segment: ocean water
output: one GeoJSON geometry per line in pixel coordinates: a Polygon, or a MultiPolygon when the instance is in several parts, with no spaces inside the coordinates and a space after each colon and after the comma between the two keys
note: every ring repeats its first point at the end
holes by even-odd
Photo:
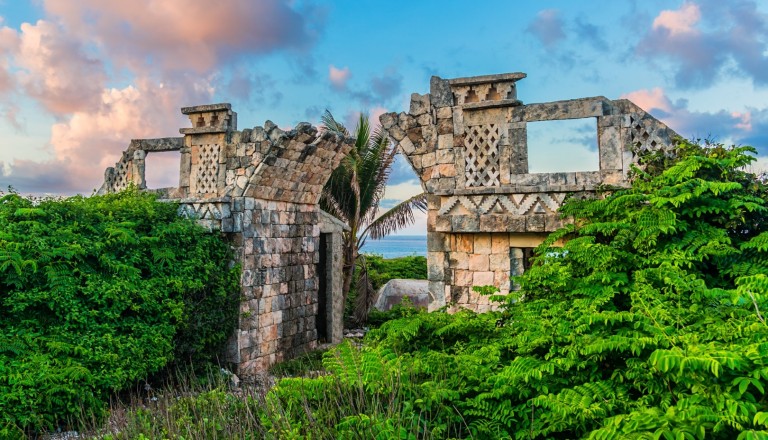
{"type": "Polygon", "coordinates": [[[378,240],[374,240],[368,239],[359,252],[364,253],[381,255],[385,258],[393,258],[407,256],[426,256],[427,252],[427,240],[426,235],[411,236],[405,235],[391,235],[378,240]]]}

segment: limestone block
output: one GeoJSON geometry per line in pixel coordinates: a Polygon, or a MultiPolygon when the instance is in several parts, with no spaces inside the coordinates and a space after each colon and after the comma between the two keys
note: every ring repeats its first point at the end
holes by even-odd
{"type": "Polygon", "coordinates": [[[508,234],[491,234],[492,248],[492,254],[501,253],[507,254],[509,249],[509,239],[508,234]]]}
{"type": "Polygon", "coordinates": [[[491,254],[489,258],[489,266],[490,270],[494,271],[498,271],[509,270],[510,264],[509,260],[508,249],[504,249],[504,252],[491,254]]]}
{"type": "Polygon", "coordinates": [[[529,232],[545,232],[545,215],[539,215],[533,214],[535,215],[530,215],[526,216],[526,225],[525,230],[529,232]]]}
{"type": "MultiPolygon", "coordinates": [[[[454,169],[454,173],[451,175],[455,175],[455,154],[452,147],[440,147],[436,152],[436,162],[439,164],[450,164],[454,169]]],[[[453,142],[452,136],[451,136],[450,145],[452,146],[453,142]]]]}
{"type": "Polygon", "coordinates": [[[504,221],[508,216],[501,214],[485,214],[480,217],[480,225],[479,223],[480,230],[490,232],[500,232],[508,230],[508,224],[504,221]]]}
{"type": "Polygon", "coordinates": [[[488,271],[490,267],[490,262],[489,255],[485,254],[469,254],[469,271],[488,271]]]}
{"type": "Polygon", "coordinates": [[[622,170],[622,146],[620,136],[620,131],[619,127],[613,126],[607,127],[598,127],[599,156],[600,162],[600,170],[622,170]]]}
{"type": "MultiPolygon", "coordinates": [[[[452,134],[439,134],[438,137],[437,148],[440,150],[453,149],[454,145],[454,138],[452,134]]],[[[442,163],[447,163],[446,161],[442,163]]]]}
{"type": "Polygon", "coordinates": [[[432,116],[428,113],[427,113],[420,115],[417,119],[417,123],[419,126],[423,126],[430,125],[432,122],[432,116]]]}
{"type": "Polygon", "coordinates": [[[475,254],[486,254],[486,255],[491,253],[491,234],[483,233],[479,234],[474,234],[474,244],[473,248],[475,254]]]}
{"type": "Polygon", "coordinates": [[[432,76],[430,80],[430,90],[431,102],[433,106],[439,109],[453,106],[453,94],[450,85],[448,81],[436,76],[432,76]]]}
{"type": "Polygon", "coordinates": [[[479,220],[477,216],[473,215],[455,215],[451,217],[452,231],[457,232],[477,232],[479,229],[479,220]]]}
{"type": "MultiPolygon", "coordinates": [[[[451,232],[451,220],[450,216],[444,215],[440,216],[435,216],[434,224],[434,231],[445,232],[451,232]]],[[[430,230],[429,227],[430,226],[428,223],[428,230],[430,230]]]]}
{"type": "Polygon", "coordinates": [[[449,258],[449,267],[455,269],[469,269],[469,253],[465,252],[461,252],[455,251],[457,252],[452,252],[448,254],[449,258]]]}
{"type": "Polygon", "coordinates": [[[436,117],[439,119],[451,119],[453,113],[451,108],[449,107],[441,107],[436,109],[436,117]]]}
{"type": "Polygon", "coordinates": [[[424,114],[428,112],[430,107],[430,94],[421,95],[417,93],[413,93],[411,96],[410,109],[409,113],[414,116],[418,116],[424,114]]]}
{"type": "Polygon", "coordinates": [[[436,163],[436,153],[432,152],[433,153],[428,153],[423,155],[421,159],[422,161],[422,167],[426,168],[434,166],[436,163]]]}
{"type": "MultiPolygon", "coordinates": [[[[447,117],[445,118],[441,118],[437,120],[437,131],[439,135],[452,134],[453,132],[453,121],[451,117],[447,117]]],[[[450,111],[450,108],[446,108],[444,109],[450,111]]]]}
{"type": "Polygon", "coordinates": [[[447,245],[449,234],[446,234],[438,232],[427,232],[427,248],[430,251],[447,251],[450,249],[447,245]]]}
{"type": "Polygon", "coordinates": [[[474,253],[474,239],[473,234],[455,234],[454,237],[455,242],[455,246],[452,250],[469,253],[474,253]]]}
{"type": "Polygon", "coordinates": [[[403,112],[398,115],[398,126],[403,130],[407,132],[408,130],[417,126],[415,118],[412,116],[403,112]]]}
{"type": "Polygon", "coordinates": [[[473,286],[485,286],[494,285],[494,272],[488,271],[479,271],[473,273],[473,286]]]}
{"type": "Polygon", "coordinates": [[[386,113],[382,114],[379,118],[380,123],[383,129],[388,130],[397,124],[397,114],[393,112],[389,112],[391,113],[386,113]]]}
{"type": "Polygon", "coordinates": [[[415,146],[409,137],[405,137],[399,142],[399,146],[401,150],[405,155],[409,156],[414,152],[416,148],[415,146]]]}
{"type": "Polygon", "coordinates": [[[453,279],[454,277],[454,285],[459,286],[472,286],[473,280],[473,272],[469,270],[462,269],[454,270],[453,279]]]}

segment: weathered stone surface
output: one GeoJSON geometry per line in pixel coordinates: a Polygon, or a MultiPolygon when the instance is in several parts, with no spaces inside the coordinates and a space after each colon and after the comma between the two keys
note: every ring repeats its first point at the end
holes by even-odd
{"type": "Polygon", "coordinates": [[[388,281],[379,291],[376,296],[376,300],[374,306],[377,310],[386,311],[392,309],[392,307],[403,302],[403,298],[408,298],[414,306],[426,309],[429,305],[429,281],[423,280],[394,279],[388,281]]]}
{"type": "MultiPolygon", "coordinates": [[[[431,310],[445,305],[445,301],[456,301],[458,306],[485,311],[493,306],[486,299],[468,290],[475,283],[495,284],[503,294],[510,291],[509,274],[518,263],[510,258],[509,250],[513,243],[525,243],[525,253],[540,242],[546,234],[564,225],[557,212],[567,194],[588,194],[604,184],[627,186],[626,174],[636,159],[635,152],[668,148],[675,133],[629,101],[596,97],[523,105],[517,98],[517,81],[526,77],[522,72],[445,80],[438,77],[430,78],[430,95],[412,95],[410,113],[390,114],[382,120],[384,129],[407,157],[428,194],[436,196],[428,206],[427,217],[431,310]],[[532,121],[544,121],[595,117],[601,170],[587,172],[529,173],[527,124],[532,121]]],[[[524,259],[521,255],[519,263],[521,272],[524,259]]]]}
{"type": "Polygon", "coordinates": [[[328,342],[339,342],[341,338],[341,235],[344,224],[319,211],[317,204],[324,183],[353,144],[353,140],[327,132],[320,133],[308,123],[300,123],[293,130],[283,131],[269,120],[262,126],[236,133],[236,116],[228,104],[184,108],[194,128],[181,130],[185,138],[134,140],[115,167],[107,170],[101,192],[117,191],[132,183],[144,185],[144,164],[147,152],[177,150],[181,152],[180,186],[162,193],[171,194],[180,204],[179,215],[196,218],[203,227],[227,233],[241,268],[241,315],[238,333],[229,340],[229,360],[237,364],[239,374],[249,375],[266,368],[279,359],[286,359],[313,349],[320,338],[328,342]],[[325,291],[319,296],[320,277],[325,279],[325,291]],[[326,299],[321,309],[320,296],[326,299]]]}

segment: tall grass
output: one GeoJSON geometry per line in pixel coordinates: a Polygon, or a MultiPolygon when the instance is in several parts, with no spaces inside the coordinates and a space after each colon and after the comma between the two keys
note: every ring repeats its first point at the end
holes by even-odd
{"type": "MultiPolygon", "coordinates": [[[[359,371],[358,376],[341,378],[321,368],[315,353],[285,366],[279,366],[271,371],[283,374],[309,374],[314,377],[282,377],[273,382],[274,376],[265,375],[256,381],[234,388],[228,376],[216,373],[201,379],[187,372],[181,372],[159,390],[137,390],[126,400],[112,402],[108,421],[81,420],[81,425],[91,426],[84,438],[111,439],[256,439],[369,439],[380,438],[431,439],[428,416],[422,413],[413,413],[405,393],[408,374],[404,372],[380,378],[374,390],[361,370],[352,365],[347,371],[359,371]]],[[[336,365],[351,361],[334,350],[325,355],[336,365]]]]}

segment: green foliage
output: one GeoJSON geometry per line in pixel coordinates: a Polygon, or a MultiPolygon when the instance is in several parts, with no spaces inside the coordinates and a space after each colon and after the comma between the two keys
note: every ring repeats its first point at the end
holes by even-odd
{"type": "MultiPolygon", "coordinates": [[[[346,223],[350,230],[344,232],[343,249],[343,266],[342,301],[345,305],[349,296],[354,294],[356,301],[351,313],[358,322],[364,321],[372,304],[373,288],[367,280],[367,266],[364,261],[359,261],[359,250],[368,238],[379,239],[414,222],[413,209],[426,210],[426,194],[419,194],[401,202],[379,216],[379,208],[397,151],[380,129],[372,130],[367,114],[361,113],[353,134],[355,142],[353,148],[334,171],[324,186],[320,201],[321,208],[346,223]],[[356,281],[356,288],[352,290],[352,283],[356,281]]],[[[345,137],[351,136],[349,130],[327,110],[322,118],[325,129],[345,137]]]]}
{"type": "Polygon", "coordinates": [[[177,217],[175,204],[157,202],[152,195],[130,191],[113,195],[34,201],[12,193],[0,197],[0,425],[26,430],[52,429],[73,416],[104,413],[109,395],[157,371],[175,359],[186,363],[213,357],[236,323],[237,271],[228,267],[231,257],[227,243],[187,220],[177,217]]]}
{"type": "Polygon", "coordinates": [[[343,426],[380,426],[381,417],[370,418],[369,401],[397,401],[386,416],[401,421],[407,416],[418,417],[419,430],[408,431],[419,436],[490,439],[503,438],[567,438],[740,439],[768,437],[768,327],[763,316],[768,305],[768,189],[764,181],[742,170],[753,159],[751,147],[700,146],[682,141],[675,157],[657,155],[646,157],[645,170],[636,169],[632,188],[616,190],[595,200],[570,200],[561,210],[575,222],[553,234],[539,248],[532,268],[516,280],[523,289],[505,300],[500,311],[479,315],[465,311],[454,314],[418,312],[386,323],[370,333],[359,352],[344,346],[326,361],[332,376],[280,383],[273,396],[297,424],[299,434],[315,426],[330,426],[337,435],[343,426]],[[398,377],[396,399],[381,399],[393,390],[393,377],[398,377]],[[337,392],[348,384],[352,384],[352,393],[337,392]]]}
{"type": "Polygon", "coordinates": [[[373,288],[377,290],[392,279],[427,279],[427,265],[426,258],[422,256],[410,256],[386,259],[379,255],[366,254],[366,259],[369,279],[373,288]]]}
{"type": "MultiPolygon", "coordinates": [[[[365,254],[359,261],[365,266],[364,270],[355,271],[353,284],[345,308],[345,316],[353,316],[352,310],[358,302],[357,294],[366,294],[365,289],[358,289],[358,282],[368,282],[368,290],[372,293],[377,291],[392,279],[427,279],[427,267],[426,258],[422,256],[410,256],[386,259],[379,255],[371,254],[365,254]]],[[[410,303],[399,305],[387,312],[383,312],[370,308],[364,322],[369,326],[377,326],[388,320],[398,318],[409,312],[405,309],[412,307],[410,303]]],[[[350,322],[349,325],[355,325],[361,322],[350,322]]]]}

